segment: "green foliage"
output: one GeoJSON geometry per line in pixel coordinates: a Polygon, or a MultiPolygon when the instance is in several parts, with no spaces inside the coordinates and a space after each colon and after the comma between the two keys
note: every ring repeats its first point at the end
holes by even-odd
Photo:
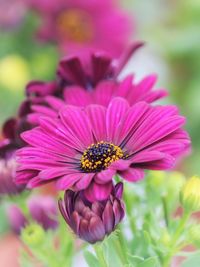
{"type": "Polygon", "coordinates": [[[92,253],[88,251],[84,251],[84,256],[89,267],[94,267],[94,266],[96,267],[100,267],[98,261],[98,260],[92,253]]]}

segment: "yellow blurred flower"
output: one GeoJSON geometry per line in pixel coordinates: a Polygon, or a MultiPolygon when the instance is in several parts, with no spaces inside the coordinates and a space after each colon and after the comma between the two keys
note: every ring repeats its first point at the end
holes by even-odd
{"type": "Polygon", "coordinates": [[[18,55],[12,54],[14,55],[11,55],[7,56],[0,60],[0,84],[8,89],[13,91],[20,90],[24,90],[24,88],[26,84],[30,79],[30,75],[29,68],[28,64],[25,59],[18,55]]]}
{"type": "Polygon", "coordinates": [[[186,210],[191,211],[196,211],[200,210],[200,178],[196,176],[193,176],[188,180],[182,188],[180,194],[180,200],[182,205],[186,210]]]}

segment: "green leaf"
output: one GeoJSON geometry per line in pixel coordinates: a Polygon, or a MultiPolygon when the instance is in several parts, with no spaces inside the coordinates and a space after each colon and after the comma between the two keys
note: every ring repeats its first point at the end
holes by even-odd
{"type": "Polygon", "coordinates": [[[200,252],[196,252],[198,253],[193,254],[186,259],[181,266],[182,267],[199,267],[200,265],[200,252]]]}
{"type": "Polygon", "coordinates": [[[90,253],[92,252],[86,251],[85,250],[84,255],[85,259],[88,265],[88,266],[92,267],[96,266],[94,267],[100,267],[97,259],[94,255],[95,254],[90,253]]]}
{"type": "Polygon", "coordinates": [[[129,262],[134,266],[139,266],[143,261],[144,263],[144,259],[141,257],[133,255],[128,255],[129,262]]]}
{"type": "Polygon", "coordinates": [[[158,262],[157,257],[151,257],[145,260],[141,263],[140,263],[138,267],[159,267],[159,263],[158,262]]]}

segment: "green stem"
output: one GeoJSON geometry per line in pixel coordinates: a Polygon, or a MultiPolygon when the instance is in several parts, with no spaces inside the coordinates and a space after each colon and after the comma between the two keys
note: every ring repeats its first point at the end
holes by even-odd
{"type": "Polygon", "coordinates": [[[189,211],[184,211],[183,215],[179,223],[179,225],[176,230],[174,235],[171,241],[171,244],[173,247],[177,245],[176,244],[182,233],[184,229],[185,225],[187,222],[190,216],[191,212],[189,211]]]}
{"type": "Polygon", "coordinates": [[[103,251],[101,245],[97,244],[95,246],[94,244],[94,249],[100,265],[100,267],[109,267],[105,259],[103,251]]]}
{"type": "Polygon", "coordinates": [[[129,202],[129,193],[128,195],[125,189],[124,192],[124,201],[126,205],[126,209],[127,215],[129,222],[131,230],[134,236],[135,235],[137,234],[137,228],[135,223],[135,219],[133,215],[132,214],[132,204],[130,200],[129,202]]]}
{"type": "Polygon", "coordinates": [[[115,247],[121,261],[123,265],[125,265],[129,262],[127,262],[127,257],[126,257],[127,255],[125,249],[126,249],[126,245],[125,244],[123,235],[121,229],[119,229],[119,231],[117,233],[117,237],[114,241],[115,247]]]}
{"type": "Polygon", "coordinates": [[[164,216],[166,227],[170,226],[169,225],[169,215],[167,201],[166,196],[163,196],[162,198],[162,202],[163,208],[164,216]]]}
{"type": "Polygon", "coordinates": [[[170,250],[166,256],[165,257],[163,263],[163,267],[169,267],[171,259],[177,251],[177,243],[181,235],[184,230],[184,228],[187,222],[190,217],[191,212],[189,211],[184,211],[183,215],[175,232],[169,246],[170,250]]]}

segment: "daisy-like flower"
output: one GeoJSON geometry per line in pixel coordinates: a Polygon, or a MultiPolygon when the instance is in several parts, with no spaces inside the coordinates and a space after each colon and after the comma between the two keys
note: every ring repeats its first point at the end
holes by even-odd
{"type": "Polygon", "coordinates": [[[81,192],[74,192],[68,189],[65,193],[64,200],[59,200],[59,208],[62,215],[67,223],[75,233],[77,235],[82,239],[90,243],[95,243],[98,241],[102,241],[106,235],[108,235],[113,232],[116,227],[124,217],[124,205],[121,199],[123,191],[123,183],[118,183],[115,187],[113,186],[111,194],[107,200],[103,201],[98,201],[91,203],[87,200],[81,192]]]}
{"type": "Polygon", "coordinates": [[[176,107],[172,106],[157,106],[153,107],[145,102],[139,102],[131,107],[125,99],[121,98],[114,98],[107,108],[100,105],[89,105],[85,109],[73,106],[65,106],[59,113],[59,117],[55,119],[47,117],[41,118],[40,122],[40,126],[23,133],[22,138],[30,145],[18,151],[18,161],[19,165],[16,182],[20,184],[27,184],[29,189],[55,180],[58,189],[63,190],[71,188],[76,191],[84,189],[84,193],[88,200],[92,201],[106,199],[110,193],[112,188],[112,178],[118,174],[121,178],[131,182],[136,182],[144,177],[144,169],[161,170],[173,168],[176,158],[189,147],[190,143],[189,137],[185,131],[180,128],[185,124],[185,119],[179,115],[176,107]]]}
{"type": "Polygon", "coordinates": [[[72,53],[76,51],[97,49],[104,50],[115,56],[119,56],[130,40],[130,36],[132,32],[133,22],[129,16],[121,9],[114,4],[112,0],[90,0],[86,1],[82,0],[67,0],[69,1],[61,0],[29,0],[30,4],[40,16],[41,20],[41,25],[38,33],[40,38],[45,41],[56,41],[61,49],[65,53],[72,53]]]}

